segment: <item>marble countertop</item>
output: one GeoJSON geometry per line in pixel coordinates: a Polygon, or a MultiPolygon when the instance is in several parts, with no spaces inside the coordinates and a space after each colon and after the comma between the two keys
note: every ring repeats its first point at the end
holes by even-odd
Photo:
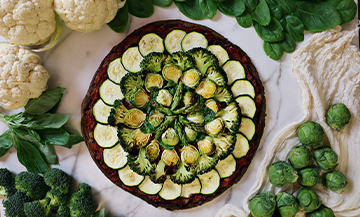
{"type": "MultiPolygon", "coordinates": [[[[172,19],[179,19],[208,26],[218,32],[243,49],[252,60],[260,75],[264,86],[267,105],[266,115],[266,126],[260,146],[255,157],[243,178],[236,184],[212,201],[193,209],[170,212],[161,208],[156,208],[133,196],[115,185],[103,175],[91,158],[84,142],[76,145],[70,150],[60,147],[56,148],[60,163],[57,167],[72,175],[74,188],[78,182],[87,182],[92,188],[94,197],[100,208],[106,207],[107,216],[127,217],[146,216],[177,217],[214,216],[221,207],[228,203],[242,206],[242,202],[254,182],[257,170],[269,144],[276,134],[287,125],[303,117],[301,91],[291,72],[291,54],[285,54],[280,61],[275,61],[266,56],[263,50],[263,42],[257,35],[253,27],[245,29],[238,25],[235,18],[218,13],[212,20],[193,21],[187,18],[179,12],[175,5],[168,8],[155,7],[155,15],[145,19],[131,17],[129,26],[126,32],[121,34],[116,33],[104,24],[102,29],[88,34],[72,31],[64,26],[64,31],[59,43],[55,48],[40,54],[44,65],[50,73],[49,88],[59,86],[67,88],[59,109],[59,113],[70,113],[70,119],[66,126],[69,131],[80,133],[81,103],[87,91],[90,82],[95,72],[103,59],[113,47],[123,40],[132,31],[146,24],[154,21],[172,19]]],[[[18,162],[15,149],[11,148],[7,154],[0,158],[0,167],[6,167],[16,174],[26,169],[18,162]]],[[[357,25],[357,19],[344,26],[344,29],[354,29],[357,25]]],[[[0,133],[4,132],[7,128],[5,124],[0,123],[0,133]]],[[[310,37],[312,33],[305,33],[305,40],[310,37]]],[[[352,41],[358,46],[358,36],[352,41]]],[[[0,216],[5,216],[1,207],[0,216]]],[[[3,111],[0,107],[1,112],[6,113],[9,111],[3,111]]],[[[0,37],[0,41],[5,40],[0,37]]],[[[302,42],[296,46],[301,46],[302,42]]]]}

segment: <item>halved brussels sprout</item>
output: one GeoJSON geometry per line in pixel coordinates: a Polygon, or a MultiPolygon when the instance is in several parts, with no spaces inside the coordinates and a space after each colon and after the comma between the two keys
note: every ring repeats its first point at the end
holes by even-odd
{"type": "Polygon", "coordinates": [[[185,127],[185,136],[188,142],[192,142],[196,141],[198,134],[199,133],[195,131],[188,127],[185,127]]]}
{"type": "Polygon", "coordinates": [[[194,146],[190,145],[186,146],[181,149],[181,159],[183,163],[187,166],[191,166],[195,164],[196,163],[199,156],[198,150],[194,146]]]}
{"type": "Polygon", "coordinates": [[[204,79],[206,80],[202,80],[199,85],[198,85],[196,89],[196,93],[200,94],[201,95],[206,99],[213,97],[215,95],[217,88],[216,84],[214,82],[204,79]]]}
{"type": "Polygon", "coordinates": [[[188,120],[194,123],[201,125],[204,123],[205,119],[205,118],[202,112],[193,112],[189,114],[188,113],[187,118],[188,120]]]}
{"type": "Polygon", "coordinates": [[[146,147],[146,157],[150,162],[154,162],[157,158],[160,152],[160,148],[159,144],[157,140],[152,140],[150,144],[146,147]]]}
{"type": "Polygon", "coordinates": [[[210,156],[211,155],[215,152],[216,148],[213,138],[209,136],[206,136],[205,138],[198,141],[197,144],[199,151],[200,151],[210,156]]]}
{"type": "Polygon", "coordinates": [[[210,99],[205,102],[205,106],[209,108],[216,113],[220,110],[219,104],[214,100],[212,99],[210,99]]]}
{"type": "Polygon", "coordinates": [[[150,92],[150,87],[158,87],[159,89],[163,87],[163,79],[161,75],[154,73],[150,73],[146,76],[145,83],[145,87],[148,92],[150,92]]]}
{"type": "Polygon", "coordinates": [[[193,92],[187,91],[189,92],[186,92],[183,98],[183,103],[184,101],[185,106],[187,106],[195,104],[198,100],[198,94],[197,94],[193,92]]]}
{"type": "Polygon", "coordinates": [[[157,102],[162,105],[168,107],[171,105],[173,97],[168,90],[164,89],[161,89],[158,94],[158,95],[156,99],[157,102]]]}
{"type": "Polygon", "coordinates": [[[175,130],[176,129],[170,128],[168,128],[162,135],[161,139],[164,144],[170,146],[176,146],[179,142],[179,137],[175,130]]]}
{"type": "Polygon", "coordinates": [[[217,136],[222,134],[224,132],[225,128],[225,121],[221,118],[217,118],[212,121],[208,123],[204,126],[206,133],[213,136],[217,136]]]}
{"type": "Polygon", "coordinates": [[[201,78],[201,73],[196,69],[189,69],[188,71],[184,72],[184,73],[181,78],[181,81],[187,86],[191,88],[195,88],[199,83],[201,78]]]}
{"type": "Polygon", "coordinates": [[[179,157],[176,151],[174,150],[176,149],[170,150],[167,149],[163,151],[161,158],[167,167],[168,166],[173,166],[177,165],[177,164],[179,161],[179,157]]]}
{"type": "Polygon", "coordinates": [[[146,114],[141,111],[141,110],[135,108],[127,111],[124,118],[124,123],[128,126],[132,128],[139,128],[144,122],[146,118],[146,114]]]}
{"type": "Polygon", "coordinates": [[[131,91],[130,96],[130,101],[132,104],[133,105],[138,108],[143,108],[149,101],[149,96],[144,90],[139,88],[135,88],[135,89],[131,91]]]}
{"type": "Polygon", "coordinates": [[[154,126],[154,127],[158,127],[163,121],[165,117],[165,115],[157,110],[155,110],[151,112],[149,117],[148,119],[150,124],[154,126]]]}
{"type": "Polygon", "coordinates": [[[133,143],[138,146],[141,147],[145,146],[149,142],[152,135],[152,133],[150,133],[146,134],[141,132],[140,129],[137,129],[132,132],[133,143]]]}
{"type": "Polygon", "coordinates": [[[180,78],[182,74],[182,70],[177,66],[173,64],[167,64],[163,67],[162,72],[162,74],[165,79],[165,80],[169,81],[170,80],[175,81],[173,82],[178,83],[178,81],[180,78]]]}

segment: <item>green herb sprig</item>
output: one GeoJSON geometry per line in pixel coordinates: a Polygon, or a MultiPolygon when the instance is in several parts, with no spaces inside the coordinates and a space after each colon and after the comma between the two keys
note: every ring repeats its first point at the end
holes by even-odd
{"type": "Polygon", "coordinates": [[[58,158],[55,151],[54,145],[69,148],[83,140],[82,136],[75,134],[71,134],[64,129],[63,127],[69,118],[69,114],[55,114],[57,108],[61,100],[65,88],[58,87],[54,89],[45,91],[39,98],[31,99],[25,107],[25,111],[11,115],[0,114],[0,121],[7,123],[9,129],[0,136],[0,157],[6,154],[9,148],[13,146],[17,151],[17,156],[20,163],[26,167],[29,172],[43,173],[49,170],[49,164],[59,164],[58,158]]]}

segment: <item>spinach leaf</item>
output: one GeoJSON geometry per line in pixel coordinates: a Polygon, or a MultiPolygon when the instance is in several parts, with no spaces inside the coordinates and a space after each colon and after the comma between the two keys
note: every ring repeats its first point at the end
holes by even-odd
{"type": "Polygon", "coordinates": [[[182,13],[186,16],[191,19],[197,20],[201,20],[205,18],[206,17],[202,11],[202,10],[200,7],[199,0],[187,0],[183,2],[177,1],[175,1],[176,6],[177,6],[181,13],[182,13]]]}
{"type": "Polygon", "coordinates": [[[259,3],[259,0],[243,0],[244,4],[245,4],[246,8],[249,12],[254,11],[256,7],[259,3]]]}
{"type": "Polygon", "coordinates": [[[129,12],[127,3],[125,3],[124,7],[120,8],[117,13],[114,19],[107,24],[112,30],[118,33],[121,33],[125,31],[129,21],[129,12]]]}
{"type": "Polygon", "coordinates": [[[340,15],[342,20],[342,24],[349,22],[353,20],[355,16],[357,11],[357,7],[356,3],[352,0],[328,0],[325,2],[336,8],[340,15]]]}
{"type": "Polygon", "coordinates": [[[12,132],[9,130],[5,131],[1,136],[0,134],[0,157],[6,154],[8,150],[12,145],[12,132]]]}
{"type": "Polygon", "coordinates": [[[266,54],[266,55],[275,60],[280,60],[283,55],[284,51],[284,49],[281,43],[275,42],[267,42],[265,41],[263,45],[264,50],[266,54]]]}
{"type": "Polygon", "coordinates": [[[256,22],[254,22],[254,27],[257,33],[260,37],[263,40],[267,42],[276,42],[280,41],[284,38],[284,34],[283,29],[280,23],[277,19],[272,17],[271,20],[271,21],[268,26],[263,26],[256,22]]]}
{"type": "Polygon", "coordinates": [[[295,39],[290,35],[291,34],[285,33],[285,37],[284,38],[280,43],[281,43],[283,47],[285,52],[289,53],[293,52],[296,48],[296,43],[295,39]]]}
{"type": "Polygon", "coordinates": [[[215,112],[208,107],[205,107],[204,110],[204,115],[205,119],[204,124],[206,124],[212,121],[215,117],[215,112]]]}
{"type": "Polygon", "coordinates": [[[151,16],[154,12],[154,6],[151,0],[127,0],[127,2],[129,13],[137,17],[142,18],[146,18],[151,16]]]}
{"type": "Polygon", "coordinates": [[[48,128],[53,129],[55,128],[56,129],[61,127],[67,122],[69,118],[69,114],[54,114],[46,113],[46,114],[35,116],[31,121],[24,125],[25,126],[31,129],[39,129],[39,130],[48,128]]]}
{"type": "Polygon", "coordinates": [[[282,9],[281,5],[278,5],[276,0],[266,0],[267,3],[270,11],[271,16],[272,16],[279,20],[282,18],[284,13],[282,9]]]}
{"type": "Polygon", "coordinates": [[[260,0],[258,4],[253,12],[251,12],[251,15],[254,21],[255,21],[260,25],[265,26],[269,25],[269,24],[271,21],[270,11],[268,6],[265,0],[260,0]]]}
{"type": "Polygon", "coordinates": [[[237,17],[235,16],[240,16],[245,10],[245,5],[243,1],[239,0],[228,0],[223,2],[219,4],[218,3],[218,8],[222,13],[227,15],[237,17]]]}
{"type": "Polygon", "coordinates": [[[202,11],[206,18],[212,19],[216,14],[217,12],[217,4],[212,0],[199,0],[199,5],[202,11]]]}
{"type": "Polygon", "coordinates": [[[58,87],[55,88],[50,90],[45,91],[37,98],[29,100],[29,101],[25,107],[25,109],[24,113],[36,115],[40,115],[45,113],[47,112],[55,106],[59,102],[62,97],[63,93],[64,92],[66,88],[58,87]]]}
{"type": "Polygon", "coordinates": [[[154,5],[162,7],[168,7],[172,5],[173,1],[174,0],[151,0],[154,5]]]}
{"type": "Polygon", "coordinates": [[[244,28],[246,28],[251,27],[253,22],[252,19],[251,15],[246,10],[241,16],[237,16],[236,19],[238,23],[238,24],[244,28]]]}
{"type": "Polygon", "coordinates": [[[303,41],[304,39],[304,30],[305,28],[303,24],[300,19],[295,16],[291,15],[287,15],[286,17],[280,20],[281,23],[285,31],[291,35],[297,42],[303,41]]]}
{"type": "Polygon", "coordinates": [[[102,209],[96,212],[93,216],[94,217],[105,217],[105,208],[102,208],[102,209]]]}
{"type": "Polygon", "coordinates": [[[334,7],[326,3],[318,1],[314,1],[309,2],[305,1],[296,1],[297,9],[292,14],[296,16],[302,21],[304,25],[306,30],[313,32],[317,32],[326,30],[331,29],[337,26],[343,22],[340,15],[334,7]]]}

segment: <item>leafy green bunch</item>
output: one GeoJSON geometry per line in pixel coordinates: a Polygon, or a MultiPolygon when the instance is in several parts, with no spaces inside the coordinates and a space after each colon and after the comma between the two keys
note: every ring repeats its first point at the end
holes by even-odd
{"type": "Polygon", "coordinates": [[[57,88],[43,92],[43,94],[38,98],[30,100],[28,104],[24,107],[26,111],[11,115],[0,114],[0,121],[4,122],[8,125],[9,129],[0,136],[0,157],[6,154],[9,148],[13,146],[17,151],[17,156],[20,163],[26,167],[29,172],[43,173],[49,170],[49,164],[58,164],[58,158],[55,151],[54,145],[69,148],[83,140],[82,136],[75,134],[71,134],[64,129],[63,127],[69,118],[69,114],[55,114],[57,108],[64,92],[65,88],[57,87],[57,88]]]}

